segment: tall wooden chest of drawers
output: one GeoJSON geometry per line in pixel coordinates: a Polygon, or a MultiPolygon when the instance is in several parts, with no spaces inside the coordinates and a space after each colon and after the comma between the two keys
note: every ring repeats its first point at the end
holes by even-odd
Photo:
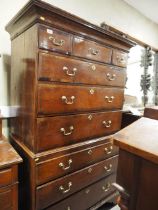
{"type": "Polygon", "coordinates": [[[115,174],[117,166],[117,148],[112,146],[111,135],[120,129],[121,119],[121,110],[123,103],[126,74],[127,52],[134,44],[129,40],[115,34],[102,29],[68,13],[43,2],[34,0],[29,2],[11,21],[5,29],[11,34],[12,45],[11,101],[12,105],[20,105],[19,117],[11,121],[11,129],[12,143],[22,156],[24,160],[24,164],[21,168],[20,173],[21,182],[20,193],[21,209],[32,210],[56,210],[85,210],[90,208],[103,200],[107,201],[115,195],[115,191],[111,186],[111,182],[115,182],[115,174]]]}

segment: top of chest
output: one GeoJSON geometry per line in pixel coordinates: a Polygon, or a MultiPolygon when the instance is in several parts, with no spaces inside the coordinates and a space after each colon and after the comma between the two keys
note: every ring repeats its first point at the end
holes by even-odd
{"type": "MultiPolygon", "coordinates": [[[[11,39],[13,39],[17,36],[22,33],[33,25],[37,23],[39,23],[52,27],[56,28],[60,30],[64,30],[65,32],[80,36],[81,37],[89,39],[93,41],[96,41],[101,44],[105,44],[105,45],[114,47],[127,51],[135,44],[130,40],[123,37],[112,32],[107,31],[82,19],[71,14],[67,12],[53,6],[47,3],[37,0],[32,0],[27,3],[17,14],[8,24],[5,29],[10,33],[11,37],[11,39]]],[[[91,51],[93,53],[91,54],[98,53],[92,49],[91,51]]],[[[67,38],[69,42],[70,41],[69,39],[69,35],[67,38]]],[[[76,42],[82,40],[76,40],[76,42]]],[[[61,43],[55,43],[58,44],[63,44],[61,43]]],[[[51,31],[48,32],[51,33],[51,31]]]]}

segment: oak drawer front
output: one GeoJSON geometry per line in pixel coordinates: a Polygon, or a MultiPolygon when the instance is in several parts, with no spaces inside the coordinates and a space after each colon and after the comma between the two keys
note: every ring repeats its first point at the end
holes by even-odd
{"type": "Polygon", "coordinates": [[[8,187],[4,188],[0,188],[0,209],[5,210],[12,210],[13,208],[13,188],[11,187],[8,187]]]}
{"type": "Polygon", "coordinates": [[[1,169],[0,172],[0,187],[1,187],[9,185],[13,182],[12,177],[12,169],[10,168],[6,168],[8,169],[1,169]]]}
{"type": "Polygon", "coordinates": [[[73,43],[73,55],[80,57],[84,57],[93,60],[100,61],[106,63],[111,63],[111,61],[112,49],[109,48],[101,45],[95,42],[84,39],[79,37],[75,37],[73,43]]]}
{"type": "Polygon", "coordinates": [[[71,35],[67,33],[56,29],[44,27],[45,26],[40,26],[39,29],[39,48],[46,49],[53,51],[57,51],[62,52],[66,54],[67,54],[71,53],[72,47],[72,39],[71,35]]]}
{"type": "Polygon", "coordinates": [[[126,70],[115,67],[103,65],[87,62],[77,60],[62,56],[58,56],[49,53],[41,52],[39,54],[39,63],[38,78],[39,80],[63,82],[88,84],[99,85],[103,85],[118,86],[123,87],[125,86],[126,76],[126,70]]]}
{"type": "Polygon", "coordinates": [[[121,52],[117,50],[113,50],[112,61],[113,64],[121,67],[126,67],[127,66],[128,54],[123,52],[121,52]]]}
{"type": "Polygon", "coordinates": [[[116,176],[115,175],[111,175],[106,178],[101,180],[96,183],[89,186],[90,187],[85,188],[73,195],[57,204],[47,208],[46,210],[86,210],[97,203],[101,200],[104,199],[110,195],[115,191],[113,187],[112,186],[112,182],[113,184],[116,180],[116,176]]]}
{"type": "Polygon", "coordinates": [[[64,85],[46,84],[40,84],[38,87],[38,113],[40,114],[71,113],[79,111],[102,110],[117,109],[121,109],[123,104],[124,90],[122,89],[116,88],[96,87],[74,86],[69,85],[69,86],[64,85]]]}
{"type": "Polygon", "coordinates": [[[108,143],[100,145],[95,147],[91,147],[80,151],[79,152],[71,153],[67,155],[58,158],[50,159],[49,160],[37,163],[36,168],[36,184],[39,185],[58,178],[71,173],[78,170],[95,163],[99,161],[103,160],[117,154],[118,153],[118,149],[115,145],[114,147],[111,142],[108,142],[108,143]]]}
{"type": "Polygon", "coordinates": [[[93,113],[73,115],[62,116],[52,117],[38,118],[37,121],[37,151],[42,151],[59,147],[65,146],[83,141],[93,138],[98,137],[105,136],[109,134],[113,133],[119,130],[121,126],[121,122],[122,114],[119,110],[114,112],[105,112],[93,113]]]}
{"type": "Polygon", "coordinates": [[[83,169],[72,174],[66,176],[57,180],[47,183],[38,187],[37,186],[36,197],[36,205],[38,210],[41,210],[54,203],[68,196],[77,191],[78,191],[87,186],[102,178],[103,178],[109,174],[113,173],[117,168],[117,161],[118,155],[113,157],[105,160],[91,166],[83,169]]]}

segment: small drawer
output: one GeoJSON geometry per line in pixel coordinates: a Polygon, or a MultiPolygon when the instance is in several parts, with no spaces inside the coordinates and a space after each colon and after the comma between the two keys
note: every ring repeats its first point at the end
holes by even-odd
{"type": "Polygon", "coordinates": [[[113,50],[112,61],[113,64],[117,66],[124,67],[126,67],[127,66],[128,54],[123,52],[121,52],[117,50],[113,50]]]}
{"type": "Polygon", "coordinates": [[[72,39],[71,35],[65,32],[52,28],[44,27],[45,26],[40,26],[39,29],[39,48],[46,49],[53,51],[58,51],[66,54],[70,54],[72,49],[72,39]]]}
{"type": "Polygon", "coordinates": [[[97,162],[105,159],[118,153],[118,148],[115,146],[110,142],[106,143],[98,146],[92,147],[82,150],[78,152],[71,153],[57,158],[51,159],[37,163],[36,168],[36,184],[39,185],[43,184],[49,181],[53,180],[81,169],[97,162]]]}
{"type": "Polygon", "coordinates": [[[12,179],[12,169],[10,168],[6,169],[1,169],[0,172],[0,187],[2,187],[12,184],[13,180],[12,179]]]}
{"type": "Polygon", "coordinates": [[[97,87],[78,86],[68,85],[44,84],[40,83],[38,87],[38,113],[41,115],[45,114],[48,115],[58,113],[73,113],[79,111],[91,111],[104,110],[117,109],[121,109],[123,104],[124,90],[120,88],[97,87]]]}
{"type": "Polygon", "coordinates": [[[117,156],[116,156],[100,162],[89,167],[83,169],[72,174],[66,176],[57,180],[47,183],[38,187],[37,186],[36,195],[36,202],[37,210],[41,210],[56,202],[65,198],[73,193],[74,193],[89,185],[110,174],[116,171],[117,167],[117,156]]]}
{"type": "Polygon", "coordinates": [[[112,49],[109,48],[92,41],[87,40],[80,37],[76,37],[74,38],[73,47],[73,55],[80,57],[88,58],[89,59],[98,61],[106,63],[111,63],[112,49]]]}
{"type": "Polygon", "coordinates": [[[125,85],[126,77],[126,73],[125,69],[123,69],[116,67],[105,65],[99,65],[99,64],[82,61],[63,56],[58,56],[52,53],[40,52],[39,54],[39,58],[38,79],[41,81],[49,81],[62,82],[71,83],[99,85],[117,86],[124,87],[125,85]]]}
{"type": "Polygon", "coordinates": [[[66,146],[76,143],[82,142],[92,138],[104,136],[111,134],[119,130],[121,126],[121,122],[122,114],[120,111],[115,111],[111,112],[104,112],[94,113],[82,114],[62,116],[51,117],[39,118],[37,120],[37,127],[36,125],[37,131],[37,151],[39,152],[44,151],[50,149],[54,149],[59,147],[66,146]]]}
{"type": "Polygon", "coordinates": [[[91,185],[88,187],[83,189],[75,194],[64,200],[55,205],[46,208],[46,210],[72,210],[76,209],[76,204],[77,206],[77,210],[86,210],[107,197],[113,193],[115,193],[115,189],[112,187],[112,183],[114,183],[116,179],[116,177],[115,175],[111,175],[106,178],[101,180],[96,183],[91,185]]]}

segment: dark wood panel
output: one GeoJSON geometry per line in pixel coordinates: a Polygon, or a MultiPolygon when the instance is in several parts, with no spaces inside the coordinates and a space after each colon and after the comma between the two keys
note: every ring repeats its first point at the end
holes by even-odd
{"type": "Polygon", "coordinates": [[[106,176],[110,173],[116,171],[117,165],[117,156],[116,156],[100,162],[89,167],[83,169],[72,174],[66,176],[60,179],[47,183],[44,185],[37,187],[36,196],[36,202],[37,210],[41,210],[54,203],[64,198],[81,189],[106,176]]]}
{"type": "Polygon", "coordinates": [[[73,59],[69,57],[60,56],[56,54],[53,54],[44,52],[40,52],[39,55],[39,63],[38,78],[39,80],[60,82],[84,84],[101,85],[117,86],[124,87],[126,79],[126,73],[125,69],[118,68],[113,66],[101,65],[87,61],[87,62],[75,59],[73,59]]]}
{"type": "Polygon", "coordinates": [[[94,42],[84,39],[81,37],[74,37],[73,44],[73,50],[72,54],[76,56],[81,57],[88,58],[88,59],[100,61],[106,63],[111,63],[112,49],[94,42]]]}
{"type": "Polygon", "coordinates": [[[110,195],[114,192],[114,188],[110,185],[114,182],[115,182],[115,175],[111,175],[104,179],[103,179],[96,183],[80,191],[66,199],[57,204],[47,208],[46,210],[86,210],[90,208],[91,206],[95,204],[102,199],[103,199],[110,195]]]}
{"type": "Polygon", "coordinates": [[[137,193],[137,198],[136,203],[137,201],[136,207],[137,205],[136,210],[147,210],[151,209],[153,210],[157,210],[158,204],[158,183],[157,179],[158,175],[158,169],[157,165],[143,159],[142,160],[142,164],[140,172],[136,178],[140,177],[139,182],[139,187],[137,193]]]}
{"type": "Polygon", "coordinates": [[[37,32],[37,26],[33,26],[22,34],[12,41],[12,55],[11,64],[12,68],[11,73],[11,104],[9,105],[16,106],[20,106],[18,117],[11,119],[11,128],[10,132],[20,137],[20,141],[25,142],[30,149],[32,149],[34,145],[34,132],[35,106],[36,84],[36,64],[37,32]]]}
{"type": "Polygon", "coordinates": [[[109,134],[113,133],[119,130],[121,126],[121,120],[122,114],[119,110],[118,112],[105,112],[93,113],[73,115],[42,118],[38,118],[37,121],[37,133],[36,137],[37,147],[37,152],[55,148],[72,144],[87,140],[88,139],[101,136],[105,136],[109,134]]]}
{"type": "Polygon", "coordinates": [[[48,159],[44,161],[40,162],[37,163],[36,170],[36,181],[37,185],[39,185],[51,180],[55,179],[83,168],[89,165],[97,162],[110,157],[117,154],[118,152],[118,148],[114,146],[113,146],[111,142],[110,142],[94,147],[90,147],[83,150],[71,153],[68,154],[63,156],[51,159],[48,159]]]}
{"type": "Polygon", "coordinates": [[[67,33],[53,28],[49,28],[42,26],[40,26],[39,29],[39,48],[42,48],[47,49],[53,51],[57,51],[62,52],[67,54],[71,53],[72,47],[72,37],[71,35],[67,33]]]}
{"type": "Polygon", "coordinates": [[[38,113],[41,114],[65,113],[67,113],[81,111],[99,110],[104,109],[118,109],[122,108],[124,91],[125,90],[116,88],[96,87],[74,86],[59,85],[51,84],[40,84],[38,87],[38,113]]]}

